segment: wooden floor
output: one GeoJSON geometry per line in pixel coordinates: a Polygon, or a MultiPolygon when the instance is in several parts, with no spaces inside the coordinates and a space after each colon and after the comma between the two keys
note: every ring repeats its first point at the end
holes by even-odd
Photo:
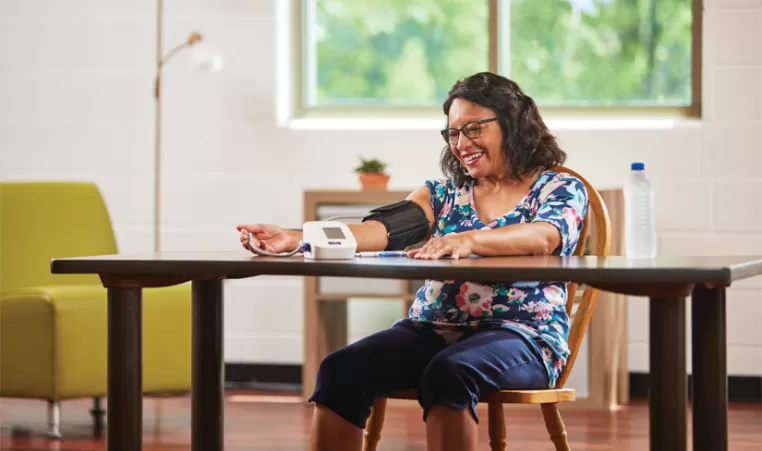
{"type": "MultiPolygon", "coordinates": [[[[297,397],[236,391],[227,393],[225,407],[226,451],[254,450],[263,451],[306,450],[312,407],[301,403],[297,397]]],[[[46,429],[46,408],[44,402],[20,400],[0,399],[0,450],[51,450],[62,451],[85,450],[106,450],[104,440],[93,436],[89,415],[91,403],[86,400],[64,402],[62,409],[62,432],[65,438],[59,441],[48,440],[43,436],[46,429]]],[[[567,408],[562,410],[573,450],[612,450],[623,451],[648,449],[648,406],[638,402],[616,412],[593,412],[567,408]]],[[[162,398],[157,408],[153,398],[146,398],[144,405],[144,449],[150,451],[189,450],[190,397],[162,398]]],[[[415,404],[393,404],[388,408],[379,451],[406,451],[425,450],[424,429],[419,410],[415,404]]],[[[526,451],[554,449],[546,436],[539,408],[508,408],[506,415],[509,449],[526,451]]],[[[756,405],[731,405],[729,417],[730,451],[762,451],[762,406],[756,405]]],[[[487,450],[486,410],[479,407],[481,440],[487,450]]]]}

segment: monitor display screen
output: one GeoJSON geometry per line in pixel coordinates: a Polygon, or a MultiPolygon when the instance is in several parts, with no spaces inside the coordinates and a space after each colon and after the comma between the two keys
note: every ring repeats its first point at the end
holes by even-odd
{"type": "Polygon", "coordinates": [[[340,227],[326,227],[328,228],[323,228],[323,230],[325,234],[328,239],[344,239],[345,237],[340,227]]]}

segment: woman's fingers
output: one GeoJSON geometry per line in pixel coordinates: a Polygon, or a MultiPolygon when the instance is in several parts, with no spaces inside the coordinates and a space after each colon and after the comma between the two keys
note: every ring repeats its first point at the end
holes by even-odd
{"type": "Polygon", "coordinates": [[[258,233],[263,231],[263,225],[261,224],[241,224],[236,227],[236,229],[240,231],[244,231],[254,233],[258,233]]]}
{"type": "Polygon", "coordinates": [[[434,248],[434,244],[432,243],[427,243],[421,250],[418,255],[417,257],[421,259],[427,259],[431,257],[431,254],[434,248]]]}
{"type": "Polygon", "coordinates": [[[247,231],[242,230],[240,234],[240,239],[242,246],[248,250],[252,250],[249,244],[249,235],[247,231]]]}
{"type": "Polygon", "coordinates": [[[414,258],[423,259],[438,259],[454,251],[454,246],[446,241],[439,239],[432,239],[426,244],[416,253],[412,255],[414,258]]]}
{"type": "Polygon", "coordinates": [[[253,251],[251,245],[259,246],[255,240],[250,240],[250,233],[257,229],[257,224],[242,224],[235,227],[240,233],[240,239],[242,247],[250,251],[253,251]]]}
{"type": "Polygon", "coordinates": [[[451,253],[453,249],[452,245],[448,244],[444,244],[441,246],[434,252],[433,257],[434,259],[438,259],[442,257],[451,253]]]}
{"type": "Polygon", "coordinates": [[[251,251],[253,246],[268,252],[275,253],[293,250],[291,249],[284,249],[289,246],[288,236],[279,227],[267,224],[239,224],[236,228],[240,233],[240,240],[243,247],[251,251]]]}
{"type": "Polygon", "coordinates": [[[425,257],[427,250],[427,245],[425,245],[417,249],[410,251],[409,255],[413,258],[419,259],[423,259],[425,257]]]}
{"type": "Polygon", "coordinates": [[[256,234],[251,234],[245,230],[242,230],[240,239],[243,247],[253,252],[252,245],[258,248],[266,251],[270,251],[273,247],[268,245],[265,241],[257,237],[256,234]]]}
{"type": "Polygon", "coordinates": [[[460,257],[460,252],[458,248],[454,246],[452,246],[452,248],[450,252],[450,257],[453,259],[459,259],[460,257]]]}
{"type": "Polygon", "coordinates": [[[408,257],[418,259],[438,259],[449,255],[451,258],[456,259],[467,256],[467,254],[462,252],[458,240],[445,238],[432,238],[420,248],[414,249],[408,252],[408,257]]]}

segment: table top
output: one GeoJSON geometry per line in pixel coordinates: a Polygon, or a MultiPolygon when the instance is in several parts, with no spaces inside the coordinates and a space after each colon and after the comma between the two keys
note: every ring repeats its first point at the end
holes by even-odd
{"type": "Polygon", "coordinates": [[[415,279],[464,280],[479,282],[522,280],[541,281],[571,281],[583,283],[661,282],[678,283],[715,283],[728,284],[736,280],[762,275],[762,256],[692,257],[659,257],[652,259],[630,259],[620,256],[598,257],[593,256],[575,257],[539,256],[505,257],[475,257],[463,259],[418,260],[402,257],[388,258],[358,257],[351,260],[309,260],[299,256],[285,258],[256,256],[246,251],[231,251],[201,252],[196,251],[126,254],[52,259],[51,273],[86,273],[116,276],[125,275],[146,277],[155,276],[185,276],[189,279],[212,276],[231,278],[253,277],[259,275],[285,275],[415,279]]]}

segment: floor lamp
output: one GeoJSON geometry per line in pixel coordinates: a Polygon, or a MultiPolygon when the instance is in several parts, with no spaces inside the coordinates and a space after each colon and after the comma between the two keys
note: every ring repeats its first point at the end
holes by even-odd
{"type": "Polygon", "coordinates": [[[154,252],[160,252],[160,246],[161,172],[161,82],[162,70],[171,58],[186,48],[196,47],[193,60],[195,68],[202,71],[217,72],[222,70],[223,62],[221,56],[212,56],[203,51],[198,50],[203,39],[202,34],[195,32],[191,32],[185,41],[171,48],[165,55],[162,48],[163,34],[163,0],[157,0],[157,59],[154,89],[155,107],[155,137],[154,160],[154,225],[154,237],[153,242],[154,252]]]}
{"type": "MultiPolygon", "coordinates": [[[[163,0],[157,0],[156,71],[154,87],[155,113],[154,180],[154,210],[153,227],[154,231],[153,244],[154,252],[160,252],[161,170],[161,82],[162,70],[171,58],[187,48],[194,47],[196,51],[193,60],[196,69],[213,72],[222,70],[223,62],[221,56],[212,56],[203,51],[199,52],[199,45],[203,40],[203,36],[197,32],[191,32],[185,41],[177,45],[164,54],[162,45],[163,37],[163,0]]],[[[160,420],[161,402],[160,398],[154,398],[155,419],[155,429],[158,430],[160,420]]]]}

